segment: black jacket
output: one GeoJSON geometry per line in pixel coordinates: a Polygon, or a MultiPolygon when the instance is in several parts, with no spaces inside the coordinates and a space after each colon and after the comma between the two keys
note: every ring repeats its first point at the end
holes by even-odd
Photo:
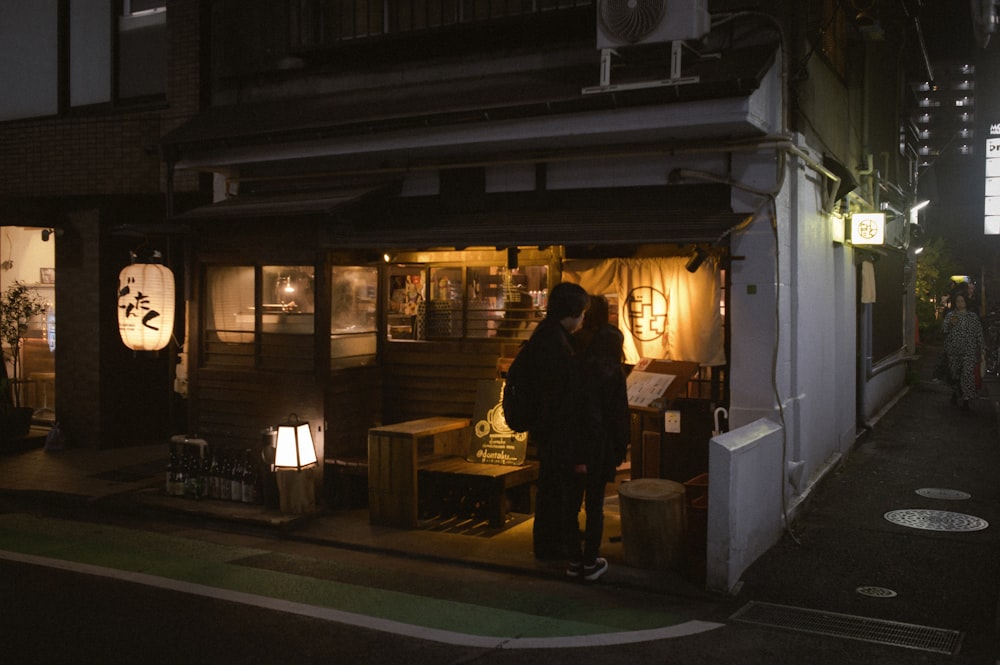
{"type": "Polygon", "coordinates": [[[582,417],[583,426],[573,452],[573,464],[587,464],[588,473],[604,475],[607,480],[614,480],[615,468],[624,461],[630,436],[630,419],[625,375],[621,364],[623,336],[617,329],[609,324],[596,330],[578,356],[581,368],[584,390],[582,417]]]}
{"type": "Polygon", "coordinates": [[[568,453],[580,436],[583,393],[580,366],[573,347],[572,337],[557,320],[546,318],[536,328],[528,345],[531,362],[536,376],[541,407],[536,425],[530,432],[533,442],[538,446],[539,456],[560,464],[569,459],[568,453]]]}

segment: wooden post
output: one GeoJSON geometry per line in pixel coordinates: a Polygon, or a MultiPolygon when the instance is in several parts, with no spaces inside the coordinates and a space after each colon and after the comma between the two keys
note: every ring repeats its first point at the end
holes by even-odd
{"type": "Polygon", "coordinates": [[[295,469],[279,469],[275,471],[279,492],[281,512],[287,514],[297,514],[310,513],[316,511],[315,494],[315,468],[304,469],[300,471],[295,469]]]}
{"type": "Polygon", "coordinates": [[[662,570],[674,568],[684,560],[687,521],[684,485],[670,480],[651,478],[643,478],[622,483],[619,490],[621,524],[624,561],[628,565],[640,568],[662,570]]]}

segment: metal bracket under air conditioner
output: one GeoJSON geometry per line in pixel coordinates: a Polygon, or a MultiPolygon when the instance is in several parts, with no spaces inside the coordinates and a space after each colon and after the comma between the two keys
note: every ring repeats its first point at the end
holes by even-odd
{"type": "Polygon", "coordinates": [[[581,92],[585,94],[682,85],[696,83],[700,80],[699,76],[682,77],[682,52],[684,45],[683,40],[673,40],[671,46],[670,78],[664,79],[618,84],[611,84],[611,61],[612,55],[618,55],[614,49],[606,48],[601,49],[600,82],[598,86],[583,88],[581,92]]]}

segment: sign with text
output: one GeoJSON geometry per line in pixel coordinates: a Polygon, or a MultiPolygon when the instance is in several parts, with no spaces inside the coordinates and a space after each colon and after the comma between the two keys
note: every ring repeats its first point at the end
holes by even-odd
{"type": "Polygon", "coordinates": [[[851,216],[851,242],[855,245],[883,245],[885,240],[885,213],[856,213],[851,216]]]}
{"type": "Polygon", "coordinates": [[[501,380],[482,380],[477,383],[477,387],[473,423],[473,436],[467,461],[490,464],[520,466],[525,462],[528,434],[515,432],[509,428],[503,415],[502,402],[502,388],[505,383],[501,380]]]}
{"type": "Polygon", "coordinates": [[[986,159],[985,170],[986,175],[984,209],[984,235],[1000,235],[1000,123],[990,123],[990,137],[986,139],[985,161],[986,159]]]}

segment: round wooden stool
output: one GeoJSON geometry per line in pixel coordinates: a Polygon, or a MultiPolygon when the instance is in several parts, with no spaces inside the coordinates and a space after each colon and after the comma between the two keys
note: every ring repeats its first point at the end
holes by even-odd
{"type": "Polygon", "coordinates": [[[687,521],[684,484],[664,479],[643,478],[621,483],[619,492],[623,555],[625,564],[639,568],[663,570],[671,569],[683,562],[687,521]]]}

